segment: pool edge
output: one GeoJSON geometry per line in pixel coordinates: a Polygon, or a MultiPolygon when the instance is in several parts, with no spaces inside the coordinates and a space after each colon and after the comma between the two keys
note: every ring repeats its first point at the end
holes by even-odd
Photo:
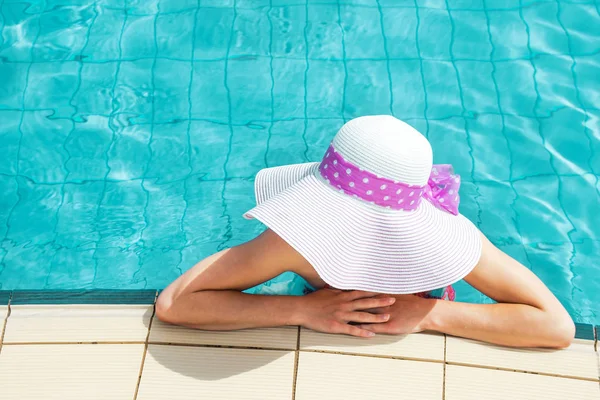
{"type": "MultiPolygon", "coordinates": [[[[13,305],[57,305],[80,304],[107,304],[130,305],[153,305],[161,289],[120,290],[104,289],[96,289],[92,290],[0,290],[0,306],[13,305]]],[[[579,339],[597,341],[600,327],[589,324],[576,323],[576,331],[575,338],[579,339]]]]}

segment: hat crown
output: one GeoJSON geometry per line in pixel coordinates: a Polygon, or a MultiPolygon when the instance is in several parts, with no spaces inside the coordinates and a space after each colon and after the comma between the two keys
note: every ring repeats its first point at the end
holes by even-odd
{"type": "Polygon", "coordinates": [[[427,139],[418,131],[404,122],[392,116],[381,115],[379,116],[366,116],[353,119],[344,124],[333,140],[333,146],[345,159],[360,168],[385,178],[403,183],[422,186],[426,184],[431,174],[433,159],[431,146],[427,139]]]}

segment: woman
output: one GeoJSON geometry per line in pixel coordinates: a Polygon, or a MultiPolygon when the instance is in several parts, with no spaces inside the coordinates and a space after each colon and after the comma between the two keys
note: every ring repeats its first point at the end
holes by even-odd
{"type": "Polygon", "coordinates": [[[572,342],[575,330],[573,322],[561,304],[542,282],[525,267],[496,248],[471,222],[458,213],[460,179],[448,165],[432,165],[432,151],[427,139],[409,125],[390,116],[367,116],[351,120],[340,129],[321,162],[266,169],[257,174],[255,186],[258,206],[245,215],[263,222],[268,229],[252,241],[210,256],[193,267],[163,291],[157,300],[156,313],[162,321],[205,330],[233,330],[246,328],[300,325],[317,331],[367,337],[377,334],[404,334],[430,330],[507,346],[565,348],[572,342]],[[249,294],[242,292],[280,275],[290,270],[308,281],[309,293],[303,296],[269,296],[249,294]],[[453,302],[452,284],[462,279],[499,303],[495,304],[472,304],[453,302]]]}

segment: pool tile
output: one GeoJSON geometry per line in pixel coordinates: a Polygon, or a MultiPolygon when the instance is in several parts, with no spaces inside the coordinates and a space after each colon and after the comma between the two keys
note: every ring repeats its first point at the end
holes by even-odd
{"type": "Polygon", "coordinates": [[[94,23],[87,34],[87,43],[86,48],[94,50],[87,52],[85,61],[111,61],[120,59],[119,50],[119,44],[120,32],[124,27],[126,15],[122,11],[106,7],[99,13],[94,23]]]}
{"type": "Polygon", "coordinates": [[[437,363],[364,357],[345,355],[302,352],[299,355],[298,373],[296,387],[296,400],[311,400],[320,398],[345,400],[360,399],[421,399],[441,400],[443,387],[443,367],[442,363],[437,363]]]}
{"type": "Polygon", "coordinates": [[[135,59],[156,57],[157,49],[155,45],[155,29],[157,21],[154,15],[128,15],[123,27],[119,44],[120,48],[121,58],[126,59],[135,59]],[[142,32],[147,33],[149,34],[142,34],[142,32]]]}
{"type": "MultiPolygon", "coordinates": [[[[505,62],[498,62],[494,63],[494,71],[493,78],[497,84],[497,97],[502,114],[508,114],[529,117],[535,116],[536,98],[535,82],[533,76],[535,70],[529,61],[518,59],[512,59],[505,62]],[[519,91],[510,91],[515,87],[520,87],[519,91]]],[[[528,57],[527,54],[522,57],[528,57]]]]}
{"type": "MultiPolygon", "coordinates": [[[[228,97],[231,102],[226,102],[226,110],[231,103],[231,119],[235,129],[238,124],[245,125],[252,121],[270,121],[271,117],[271,66],[269,58],[265,57],[249,57],[229,58],[224,67],[226,79],[226,87],[229,91],[228,97]],[[248,107],[247,104],[253,104],[253,107],[248,107]]],[[[255,144],[250,140],[244,142],[249,146],[255,144]]],[[[255,158],[248,158],[249,162],[256,160],[255,158]]],[[[208,97],[202,96],[206,101],[210,101],[208,97]]],[[[239,139],[239,136],[231,139],[239,139]]]]}
{"type": "Polygon", "coordinates": [[[597,39],[600,34],[600,15],[595,1],[590,4],[568,4],[568,12],[565,12],[564,5],[560,7],[557,19],[569,37],[569,49],[571,54],[594,54],[600,50],[600,44],[597,39]]]}
{"type": "MultiPolygon", "coordinates": [[[[293,138],[289,138],[286,134],[291,131],[304,133],[304,123],[300,120],[294,120],[290,121],[285,121],[275,122],[270,126],[269,141],[269,147],[268,152],[265,152],[265,165],[284,165],[289,162],[293,164],[306,162],[307,160],[304,153],[307,149],[305,140],[301,134],[293,138]]],[[[251,181],[252,187],[243,187],[244,190],[239,199],[241,201],[246,200],[248,192],[252,192],[254,183],[251,181]]],[[[246,162],[246,168],[248,168],[248,163],[246,162]]],[[[254,197],[250,198],[254,202],[254,197]]]]}
{"type": "MultiPolygon", "coordinates": [[[[553,155],[553,165],[557,175],[563,175],[580,176],[584,174],[592,172],[591,159],[594,155],[593,140],[593,134],[585,131],[589,128],[585,127],[590,117],[575,110],[567,107],[552,111],[551,117],[540,119],[540,128],[545,140],[545,146],[553,155]],[[572,124],[571,135],[565,135],[563,130],[558,127],[567,124],[572,124]],[[577,140],[573,137],[580,137],[582,140],[577,140]],[[587,135],[591,135],[588,140],[587,135]]],[[[582,198],[594,185],[582,183],[575,181],[576,190],[582,190],[582,198]]],[[[559,83],[553,80],[553,93],[557,96],[569,101],[563,94],[558,91],[557,87],[559,83]]],[[[561,190],[572,190],[573,184],[568,189],[561,187],[561,190]]],[[[579,102],[575,98],[570,101],[579,102]]]]}
{"type": "MultiPolygon", "coordinates": [[[[462,146],[467,147],[467,143],[465,138],[458,139],[458,137],[464,135],[464,121],[463,117],[455,118],[463,113],[463,109],[461,97],[461,88],[459,84],[457,74],[452,63],[447,61],[429,60],[423,60],[422,64],[424,84],[424,88],[427,93],[435,91],[440,85],[444,85],[445,90],[437,95],[427,97],[426,118],[430,118],[429,123],[436,123],[436,125],[450,125],[452,134],[449,131],[447,136],[437,137],[452,146],[462,146]]],[[[436,146],[437,140],[433,140],[430,136],[431,143],[435,153],[455,158],[460,162],[466,164],[470,164],[470,160],[466,157],[459,158],[452,151],[453,147],[449,147],[447,150],[436,152],[436,146]]],[[[462,170],[453,165],[458,172],[462,170]]],[[[450,162],[455,160],[446,160],[443,162],[450,162]]],[[[462,154],[468,154],[466,151],[462,154]]]]}
{"type": "MultiPolygon", "coordinates": [[[[469,149],[472,155],[473,168],[472,179],[477,181],[479,187],[486,185],[490,186],[490,189],[502,189],[502,192],[494,194],[496,198],[499,194],[503,198],[515,197],[509,184],[511,170],[505,167],[510,164],[514,156],[511,150],[510,145],[502,130],[502,117],[495,114],[483,114],[471,119],[467,119],[465,127],[466,133],[465,141],[470,144],[469,149]],[[489,155],[492,150],[496,156],[490,159],[489,155]]],[[[495,233],[496,229],[483,230],[490,233],[495,233]]],[[[507,211],[513,211],[508,207],[506,207],[507,211]]],[[[489,197],[486,201],[490,201],[489,197]]]]}
{"type": "Polygon", "coordinates": [[[589,379],[598,379],[598,369],[594,349],[594,341],[577,339],[573,343],[569,348],[562,350],[536,349],[519,349],[507,348],[459,338],[448,337],[446,349],[447,361],[451,363],[457,363],[477,366],[494,367],[506,369],[589,379]]]}
{"type": "MultiPolygon", "coordinates": [[[[574,68],[571,74],[564,71],[570,71],[574,60],[564,53],[554,54],[536,54],[535,58],[530,60],[536,71],[535,80],[539,94],[536,93],[536,101],[535,110],[538,116],[540,122],[545,122],[544,116],[549,116],[551,120],[555,117],[554,112],[561,110],[566,101],[575,104],[579,103],[580,94],[577,84],[580,84],[579,76],[574,82],[574,75],[578,74],[574,68]]],[[[573,153],[569,154],[570,151],[580,149],[581,144],[577,143],[573,144],[569,142],[569,146],[565,146],[564,151],[555,145],[549,145],[545,150],[549,152],[556,152],[558,159],[555,159],[558,165],[563,157],[571,162],[576,162],[575,159],[571,158],[573,153]]],[[[563,134],[562,140],[568,143],[570,138],[563,134]]],[[[551,127],[550,132],[555,131],[551,127]]],[[[583,153],[577,157],[582,157],[583,153]]]]}
{"type": "MultiPolygon", "coordinates": [[[[2,87],[0,89],[0,106],[3,110],[10,109],[16,111],[21,105],[21,97],[16,94],[21,93],[27,82],[28,63],[9,63],[3,62],[0,66],[0,76],[10,77],[10,79],[4,79],[2,87]]],[[[4,163],[6,164],[1,167],[7,167],[6,163],[11,159],[3,159],[4,163]]],[[[19,135],[18,129],[17,129],[10,133],[16,134],[15,136],[19,135]]],[[[3,135],[6,134],[8,136],[9,132],[3,130],[3,135]]],[[[5,140],[3,136],[3,145],[8,144],[5,140]]],[[[4,124],[9,121],[3,121],[4,124]]]]}
{"type": "MultiPolygon", "coordinates": [[[[338,21],[339,10],[337,4],[321,4],[315,3],[307,7],[308,11],[308,20],[311,25],[306,31],[306,38],[311,45],[308,48],[308,57],[310,58],[311,68],[314,59],[319,59],[323,60],[330,59],[343,59],[344,43],[343,33],[338,21]],[[328,40],[321,40],[324,36],[328,40]]],[[[337,95],[333,90],[330,96],[337,95]]]]}
{"type": "MultiPolygon", "coordinates": [[[[10,234],[3,243],[2,248],[3,256],[2,283],[3,287],[16,287],[23,284],[25,271],[22,265],[33,265],[27,263],[36,263],[35,274],[31,274],[26,284],[36,287],[43,287],[43,283],[50,270],[50,262],[40,262],[35,260],[51,260],[58,249],[47,242],[56,235],[51,231],[56,223],[54,213],[48,214],[48,209],[55,209],[60,203],[60,185],[38,185],[27,179],[19,177],[14,179],[18,186],[19,201],[14,204],[8,221],[10,225],[10,234]],[[39,241],[37,246],[31,246],[24,244],[30,242],[32,237],[39,241]]],[[[59,174],[48,171],[48,175],[44,176],[45,172],[40,172],[34,179],[46,182],[51,179],[62,179],[59,174]]],[[[38,131],[46,128],[40,122],[40,118],[36,118],[38,131]]],[[[26,156],[30,158],[35,157],[33,152],[26,156]]],[[[53,131],[51,137],[56,137],[53,131]]],[[[46,156],[41,151],[39,155],[46,156]]],[[[19,161],[19,166],[23,165],[19,161]]]]}
{"type": "Polygon", "coordinates": [[[345,76],[344,62],[337,60],[311,60],[309,69],[306,74],[306,93],[307,133],[303,136],[310,145],[307,153],[310,160],[318,160],[322,158],[324,149],[326,149],[331,138],[344,123],[340,116],[344,101],[343,91],[331,90],[332,87],[343,87],[345,76]],[[326,73],[331,86],[322,84],[322,78],[326,73]],[[324,135],[328,140],[324,142],[324,135]],[[340,117],[340,120],[332,119],[340,117]],[[316,119],[318,118],[329,118],[327,119],[316,119]]]}
{"type": "Polygon", "coordinates": [[[493,49],[492,45],[489,40],[487,29],[488,23],[484,12],[472,10],[453,10],[450,15],[452,20],[454,37],[469,37],[469,40],[454,40],[451,48],[453,57],[457,59],[464,59],[481,61],[482,60],[488,60],[493,49]]]}
{"type": "Polygon", "coordinates": [[[137,400],[190,399],[242,399],[246,400],[255,399],[291,399],[294,373],[294,352],[264,350],[209,348],[178,346],[150,345],[146,355],[137,400]]]}
{"type": "MultiPolygon", "coordinates": [[[[465,181],[469,181],[473,175],[472,174],[473,165],[471,160],[460,156],[460,154],[467,154],[471,153],[472,146],[469,144],[466,130],[467,126],[464,118],[450,117],[446,119],[447,115],[442,120],[430,121],[428,125],[429,127],[429,138],[434,152],[448,152],[443,161],[451,164],[455,173],[461,175],[465,181]]],[[[466,196],[462,186],[460,188],[463,200],[466,196]]],[[[453,103],[452,99],[446,99],[447,103],[453,103]]],[[[452,96],[449,92],[447,96],[452,96]]],[[[429,116],[429,107],[427,112],[429,116]]],[[[441,101],[437,103],[441,105],[441,101]]]]}
{"type": "MultiPolygon", "coordinates": [[[[189,58],[192,53],[192,41],[184,39],[189,33],[194,32],[195,15],[197,10],[189,9],[183,9],[176,13],[164,13],[163,5],[161,3],[161,12],[156,14],[156,30],[157,52],[157,57],[176,59],[184,59],[189,58]]],[[[170,7],[175,7],[182,6],[184,2],[169,2],[170,7]]]]}
{"type": "MultiPolygon", "coordinates": [[[[452,34],[438,35],[433,35],[427,34],[431,26],[435,26],[445,32],[452,32],[453,28],[453,22],[450,15],[447,10],[426,8],[422,8],[418,10],[418,24],[416,34],[417,44],[419,47],[419,55],[425,59],[430,59],[434,58],[447,60],[453,58],[451,53],[454,40],[452,34]]],[[[474,38],[482,35],[473,35],[474,38]]],[[[472,54],[468,58],[474,58],[472,54]]]]}
{"type": "MultiPolygon", "coordinates": [[[[454,63],[458,72],[460,80],[460,88],[462,92],[462,103],[467,111],[476,118],[483,115],[497,115],[498,111],[498,104],[495,85],[492,78],[494,73],[494,64],[486,62],[481,62],[470,59],[464,60],[456,60],[454,63]]],[[[490,130],[497,130],[501,126],[496,125],[489,126],[490,130]]]]}
{"type": "Polygon", "coordinates": [[[380,11],[373,7],[364,7],[358,13],[354,5],[339,4],[339,23],[343,32],[343,36],[345,55],[346,59],[359,59],[380,60],[386,58],[385,41],[385,37],[383,37],[381,27],[379,23],[364,24],[364,20],[379,21],[383,16],[380,11]],[[357,26],[361,26],[361,29],[356,29],[357,26]]]}
{"type": "Polygon", "coordinates": [[[513,181],[517,179],[531,179],[531,175],[543,176],[556,174],[553,164],[553,154],[545,147],[544,140],[544,134],[540,125],[540,118],[532,118],[515,115],[500,116],[500,123],[496,126],[500,129],[500,133],[505,139],[510,150],[510,168],[505,168],[512,178],[513,181]],[[532,133],[528,135],[522,135],[521,133],[526,131],[532,133]]]}
{"type": "Polygon", "coordinates": [[[578,339],[591,340],[595,340],[594,326],[593,325],[576,323],[576,332],[575,337],[578,339]]]}
{"type": "MultiPolygon", "coordinates": [[[[593,87],[593,82],[597,82],[596,75],[600,61],[597,57],[574,56],[574,60],[573,71],[577,77],[578,88],[582,106],[588,108],[588,117],[592,117],[586,121],[591,132],[598,132],[594,126],[597,122],[598,118],[597,110],[592,110],[597,107],[597,90],[593,87]]],[[[597,149],[598,143],[595,141],[591,144],[597,149]]],[[[596,152],[595,157],[598,161],[598,155],[596,152]]],[[[597,168],[594,172],[598,173],[597,168]]]]}
{"type": "MultiPolygon", "coordinates": [[[[268,13],[270,35],[269,52],[271,56],[275,57],[304,58],[306,50],[305,38],[304,33],[311,30],[306,28],[308,22],[306,18],[310,18],[310,13],[304,5],[294,6],[273,7],[268,13]]],[[[295,82],[303,83],[302,78],[295,82]]],[[[251,4],[256,4],[255,0],[251,0],[251,4]]]]}
{"type": "Polygon", "coordinates": [[[357,59],[355,60],[348,60],[345,62],[347,74],[346,85],[348,88],[352,88],[351,95],[347,95],[343,97],[343,112],[344,118],[349,119],[361,115],[374,115],[391,112],[391,94],[389,88],[389,80],[383,77],[387,77],[387,62],[383,60],[369,61],[357,59]],[[381,79],[372,79],[373,76],[382,77],[381,79]],[[372,99],[375,101],[364,101],[364,99],[372,99]]]}
{"type": "MultiPolygon", "coordinates": [[[[196,13],[196,18],[193,43],[194,47],[194,56],[196,60],[201,59],[207,60],[212,59],[224,59],[227,55],[228,45],[234,32],[232,29],[235,17],[235,9],[218,6],[220,7],[202,7],[201,11],[196,13]]],[[[219,5],[223,3],[219,0],[219,5]]]]}
{"type": "MultiPolygon", "coordinates": [[[[69,103],[76,90],[76,84],[78,77],[78,63],[70,62],[33,62],[27,72],[27,90],[23,89],[23,107],[28,110],[36,110],[24,117],[20,130],[25,134],[21,142],[22,157],[19,161],[19,172],[26,170],[30,173],[34,171],[39,173],[35,180],[36,182],[47,173],[40,162],[27,162],[39,156],[46,160],[48,169],[52,170],[69,156],[61,145],[67,136],[71,123],[65,120],[74,113],[74,107],[69,103]],[[42,131],[56,139],[52,141],[44,140],[42,131]],[[34,143],[38,144],[37,153],[34,148],[30,147],[34,143]],[[44,97],[35,94],[41,92],[46,93],[44,97]],[[54,118],[47,118],[44,114],[49,113],[54,118]],[[25,138],[36,139],[32,142],[25,138]],[[23,164],[30,168],[23,168],[23,164]],[[41,123],[45,119],[45,124],[41,123]]],[[[63,170],[61,175],[66,177],[63,164],[58,168],[63,170]]],[[[34,175],[25,175],[33,179],[34,175]]]]}
{"type": "Polygon", "coordinates": [[[128,345],[37,345],[3,346],[0,358],[0,384],[3,399],[59,399],[63,400],[100,399],[128,400],[133,399],[139,374],[144,348],[144,344],[128,345]]]}
{"type": "Polygon", "coordinates": [[[8,303],[11,297],[11,291],[0,291],[0,306],[4,305],[8,305],[8,303]]]}
{"type": "Polygon", "coordinates": [[[600,398],[600,388],[597,382],[514,372],[449,365],[446,370],[445,395],[445,400],[478,400],[482,399],[491,400],[526,400],[533,399],[556,400],[575,399],[579,400],[600,398]]]}
{"type": "Polygon", "coordinates": [[[374,355],[442,361],[444,360],[444,335],[434,334],[390,335],[376,335],[375,337],[366,339],[342,335],[335,335],[316,332],[302,327],[300,335],[300,350],[308,350],[327,351],[354,354],[374,355]]]}
{"type": "MultiPolygon", "coordinates": [[[[527,46],[527,34],[526,27],[521,20],[518,9],[495,11],[486,11],[488,29],[493,50],[490,54],[492,61],[525,58],[529,56],[529,50],[527,46]],[[504,40],[510,36],[511,40],[504,40]]],[[[518,92],[525,93],[525,89],[519,86],[515,86],[520,88],[518,92]]],[[[491,8],[491,6],[487,0],[484,7],[491,8]]],[[[502,0],[498,3],[507,3],[506,0],[502,0]]],[[[500,64],[496,62],[496,67],[500,64]]],[[[504,90],[509,90],[509,86],[504,90]]],[[[507,98],[512,96],[503,96],[507,98]]],[[[502,86],[499,85],[502,91],[502,86]]],[[[516,91],[510,93],[516,93],[516,91]]]]}
{"type": "MultiPolygon", "coordinates": [[[[559,7],[562,8],[563,4],[551,2],[542,2],[533,1],[528,5],[520,10],[523,16],[523,21],[527,24],[529,36],[529,43],[532,53],[536,55],[535,59],[536,63],[542,57],[540,53],[545,53],[545,50],[550,46],[555,50],[556,54],[569,54],[569,38],[561,28],[557,17],[559,14],[559,7]]],[[[551,100],[561,98],[554,93],[551,96],[549,92],[546,96],[541,96],[543,100],[551,100]]],[[[569,76],[570,74],[561,73],[562,76],[569,76]]]]}
{"type": "MultiPolygon", "coordinates": [[[[477,214],[480,221],[479,227],[484,232],[489,232],[488,238],[498,245],[519,243],[519,232],[513,221],[516,219],[516,212],[510,207],[495,208],[487,207],[482,207],[481,211],[477,214]]],[[[509,183],[490,180],[491,181],[478,182],[477,185],[479,197],[477,201],[481,204],[490,204],[500,198],[508,204],[512,203],[516,197],[515,193],[509,183]]]]}
{"type": "Polygon", "coordinates": [[[4,340],[5,344],[14,343],[101,342],[145,342],[148,332],[148,328],[152,312],[152,306],[136,305],[126,306],[110,305],[16,305],[11,307],[11,314],[7,324],[4,340]]]}
{"type": "MultiPolygon", "coordinates": [[[[154,123],[169,123],[173,121],[179,122],[179,117],[188,113],[190,93],[190,81],[187,79],[174,82],[172,78],[173,75],[190,77],[193,69],[193,64],[189,61],[182,61],[170,59],[157,59],[154,68],[154,73],[153,77],[154,81],[155,93],[161,93],[164,95],[155,95],[155,100],[154,110],[160,110],[160,115],[154,115],[154,123]]],[[[152,140],[150,157],[147,162],[153,162],[156,155],[155,150],[161,148],[165,145],[154,142],[154,131],[151,127],[152,140]]],[[[178,154],[180,158],[187,153],[187,151],[178,154]]],[[[171,172],[175,166],[165,169],[171,172]]],[[[148,177],[148,171],[146,170],[144,175],[148,177]]],[[[160,173],[154,176],[162,177],[160,173]]],[[[187,165],[183,167],[187,172],[187,165]]]]}
{"type": "Polygon", "coordinates": [[[290,327],[255,329],[232,331],[207,331],[166,324],[154,317],[149,338],[150,343],[176,344],[199,345],[226,346],[275,349],[280,349],[295,350],[297,346],[298,327],[290,327]]]}
{"type": "MultiPolygon", "coordinates": [[[[403,102],[396,102],[392,105],[394,114],[414,125],[414,121],[407,121],[416,118],[421,118],[424,114],[426,108],[424,82],[421,78],[420,65],[419,60],[390,60],[390,77],[392,84],[392,94],[394,99],[403,98],[403,102]],[[404,97],[407,92],[411,93],[411,97],[404,97]]],[[[397,43],[406,43],[401,40],[397,43]]]]}
{"type": "MultiPolygon", "coordinates": [[[[573,227],[563,209],[560,202],[560,182],[557,176],[546,176],[532,177],[512,183],[517,195],[511,206],[518,216],[520,223],[520,231],[522,238],[522,242],[535,245],[541,242],[546,243],[569,243],[569,238],[567,234],[573,227]],[[542,215],[552,219],[553,223],[544,225],[542,230],[539,222],[542,215]]],[[[536,265],[561,265],[559,264],[549,264],[549,260],[541,260],[536,265]]],[[[555,269],[543,268],[555,274],[555,269]]],[[[534,247],[533,251],[538,250],[534,247]]]]}

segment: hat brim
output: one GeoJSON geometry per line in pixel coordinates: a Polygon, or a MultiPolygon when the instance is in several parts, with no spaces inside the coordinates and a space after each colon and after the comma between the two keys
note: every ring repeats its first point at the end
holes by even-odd
{"type": "Polygon", "coordinates": [[[359,290],[395,294],[406,294],[417,293],[441,288],[459,281],[469,274],[478,262],[481,254],[481,236],[476,227],[462,215],[455,216],[437,208],[427,201],[422,201],[418,209],[410,212],[383,208],[349,196],[338,191],[325,182],[318,172],[318,162],[264,169],[256,176],[255,187],[257,206],[245,214],[245,218],[255,218],[272,230],[302,255],[311,264],[326,283],[336,288],[346,290],[359,290]]]}

